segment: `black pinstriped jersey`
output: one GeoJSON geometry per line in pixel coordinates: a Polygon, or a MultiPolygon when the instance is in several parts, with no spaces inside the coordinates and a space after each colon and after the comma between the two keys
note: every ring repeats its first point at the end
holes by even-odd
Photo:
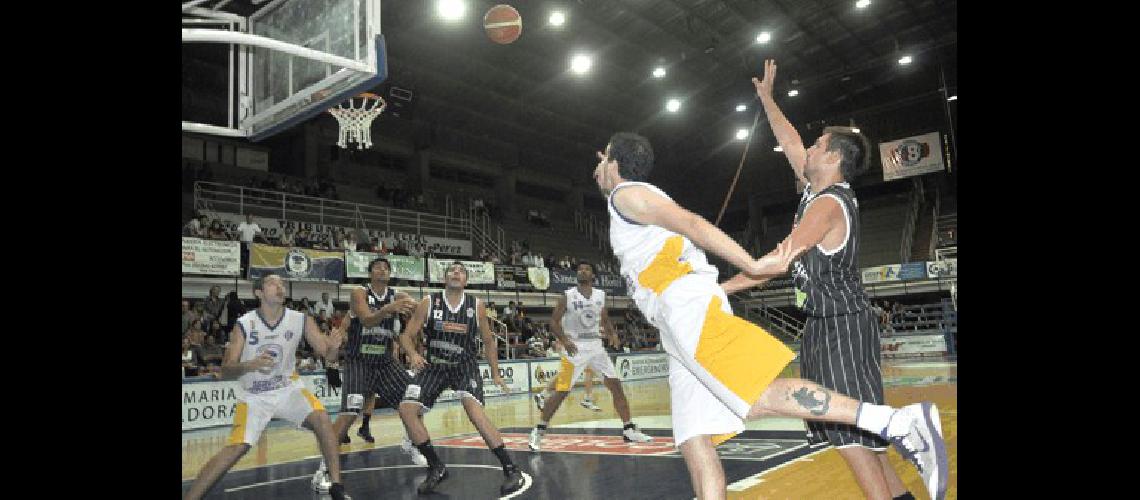
{"type": "MultiPolygon", "coordinates": [[[[377,326],[365,327],[359,318],[353,317],[347,332],[347,338],[345,350],[346,358],[373,362],[379,362],[385,358],[390,358],[390,354],[393,344],[400,334],[401,323],[397,315],[382,320],[377,326]]],[[[369,310],[373,312],[380,309],[394,300],[395,292],[391,287],[387,287],[383,295],[378,295],[369,284],[365,288],[369,310]]]]}
{"type": "Polygon", "coordinates": [[[860,239],[860,220],[857,200],[848,183],[836,183],[817,193],[812,194],[810,184],[806,187],[797,210],[794,223],[798,226],[808,206],[816,199],[826,196],[834,196],[844,209],[848,229],[847,238],[838,251],[828,255],[817,246],[812,247],[794,262],[793,277],[797,293],[797,302],[809,316],[830,316],[862,311],[869,307],[867,296],[862,286],[860,273],[857,266],[857,257],[860,239]]]}
{"type": "Polygon", "coordinates": [[[458,308],[453,312],[447,304],[443,292],[430,294],[431,301],[423,329],[427,346],[428,362],[439,360],[451,363],[473,361],[478,359],[479,351],[478,322],[475,297],[464,294],[458,308]]]}

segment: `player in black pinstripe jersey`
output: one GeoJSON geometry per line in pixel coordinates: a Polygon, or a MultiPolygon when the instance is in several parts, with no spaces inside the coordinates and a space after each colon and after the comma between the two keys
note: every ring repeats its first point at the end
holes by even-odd
{"type": "Polygon", "coordinates": [[[435,453],[423,421],[415,418],[422,407],[432,405],[444,389],[450,388],[457,392],[470,421],[475,425],[489,447],[502,464],[505,478],[499,490],[503,496],[516,491],[523,485],[522,475],[506,453],[502,436],[485,413],[482,376],[479,370],[476,332],[481,333],[487,360],[494,383],[502,387],[505,394],[510,390],[499,375],[496,343],[490,329],[483,302],[463,292],[468,280],[467,269],[457,261],[447,266],[445,292],[430,294],[419,303],[400,340],[409,360],[410,367],[417,372],[409,384],[399,409],[400,415],[415,446],[428,459],[428,476],[418,488],[419,493],[430,493],[447,475],[447,469],[435,453]],[[413,339],[423,330],[428,360],[416,352],[413,339]]]}
{"type": "MultiPolygon", "coordinates": [[[[342,369],[344,382],[341,391],[341,411],[333,425],[338,436],[343,436],[364,407],[366,399],[373,395],[378,406],[397,409],[410,378],[398,358],[400,347],[396,340],[400,334],[402,323],[399,316],[407,317],[414,309],[416,302],[406,293],[388,287],[391,271],[390,264],[385,258],[376,258],[369,263],[370,282],[364,287],[351,291],[351,317],[347,339],[344,345],[345,359],[342,369]]],[[[322,461],[312,480],[314,491],[325,492],[330,483],[325,472],[326,464],[322,461]]],[[[368,415],[366,412],[361,429],[362,437],[371,442],[371,435],[368,431],[368,415]]],[[[408,444],[405,449],[416,460],[414,449],[408,444]]]]}
{"type": "MultiPolygon", "coordinates": [[[[801,375],[827,388],[865,402],[884,404],[880,359],[880,340],[877,321],[870,309],[857,266],[857,255],[861,236],[858,202],[848,182],[867,169],[870,146],[866,138],[849,127],[827,127],[813,145],[806,151],[799,135],[774,102],[772,91],[776,68],[773,60],[765,63],[764,79],[753,81],[774,133],[804,191],[796,215],[793,231],[777,248],[793,249],[776,274],[784,272],[793,261],[797,303],[807,314],[801,352],[801,375]]],[[[809,441],[815,444],[828,442],[837,448],[850,467],[867,498],[913,499],[889,463],[885,452],[890,443],[879,436],[850,425],[808,421],[809,441]]],[[[932,497],[944,495],[945,475],[916,463],[932,497]]],[[[769,278],[740,274],[721,285],[730,293],[764,283],[769,278]]],[[[937,408],[925,402],[921,408],[928,420],[937,420],[937,408]]]]}

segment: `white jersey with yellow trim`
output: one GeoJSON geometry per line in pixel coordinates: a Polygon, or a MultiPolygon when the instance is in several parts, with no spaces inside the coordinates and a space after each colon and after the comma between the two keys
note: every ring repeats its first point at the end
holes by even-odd
{"type": "MultiPolygon", "coordinates": [[[[658,226],[640,224],[625,218],[614,206],[613,197],[619,190],[632,186],[643,186],[668,199],[673,199],[660,189],[648,183],[628,181],[618,184],[610,193],[607,205],[611,218],[609,234],[612,248],[621,265],[621,274],[625,278],[631,296],[644,313],[655,311],[656,299],[664,289],[677,278],[691,273],[704,276],[715,282],[718,275],[717,269],[708,262],[704,251],[694,245],[688,238],[658,226]]],[[[659,327],[658,319],[646,314],[648,321],[659,327]]]]}
{"type": "Polygon", "coordinates": [[[245,391],[256,394],[286,387],[297,377],[295,353],[304,331],[305,315],[300,312],[286,309],[277,323],[271,325],[261,316],[260,309],[255,309],[239,317],[237,322],[243,333],[245,344],[239,361],[244,362],[257,358],[263,353],[268,353],[276,358],[276,363],[270,368],[248,372],[239,377],[239,382],[245,391]]]}
{"type": "Polygon", "coordinates": [[[583,296],[576,286],[565,290],[566,302],[566,308],[561,323],[565,335],[576,344],[587,342],[601,344],[601,319],[602,310],[605,304],[605,291],[593,287],[590,298],[583,296]]]}

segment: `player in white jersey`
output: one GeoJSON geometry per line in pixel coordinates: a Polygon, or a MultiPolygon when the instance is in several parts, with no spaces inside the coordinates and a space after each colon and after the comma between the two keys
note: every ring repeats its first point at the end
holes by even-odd
{"type": "Polygon", "coordinates": [[[771,253],[756,260],[722,231],[703,218],[677,205],[665,192],[643,181],[653,168],[653,151],[647,139],[635,133],[614,133],[594,170],[594,177],[604,196],[611,216],[610,242],[631,294],[644,316],[661,331],[663,345],[668,355],[674,438],[686,461],[695,492],[699,498],[726,498],[725,476],[714,446],[744,430],[743,420],[765,416],[780,416],[852,424],[890,440],[903,456],[923,470],[945,470],[946,452],[937,419],[929,420],[929,403],[911,405],[901,409],[861,402],[802,379],[776,379],[795,354],[761,328],[733,315],[723,288],[717,284],[718,270],[708,263],[703,249],[711,251],[753,278],[778,275],[787,271],[792,255],[800,251],[784,241],[771,253]]]}
{"type": "Polygon", "coordinates": [[[253,281],[254,294],[261,301],[258,308],[240,317],[231,333],[222,368],[222,378],[228,379],[238,378],[242,388],[242,395],[234,413],[233,429],[226,446],[207,462],[188,491],[186,500],[201,499],[218,481],[257,441],[261,433],[272,418],[280,418],[311,429],[317,437],[321,453],[328,464],[332,485],[328,493],[335,499],[348,498],[341,483],[337,440],[326,411],[318,399],[306,389],[295,371],[295,353],[302,334],[314,350],[326,359],[336,359],[336,353],[345,338],[346,321],[326,337],[311,316],[284,308],[285,284],[279,275],[270,274],[253,281]]]}
{"type": "Polygon", "coordinates": [[[615,349],[620,343],[605,307],[605,291],[591,287],[594,277],[593,265],[588,262],[580,262],[577,269],[577,287],[567,289],[563,296],[559,298],[552,314],[551,331],[565,349],[567,355],[562,358],[562,365],[556,380],[556,393],[543,405],[540,423],[530,432],[528,446],[534,451],[538,451],[549,421],[584,370],[588,367],[603,375],[603,383],[611,393],[615,410],[623,421],[623,441],[628,442],[649,442],[652,438],[640,432],[632,422],[628,402],[614,366],[602,343],[600,335],[602,326],[615,349]]]}

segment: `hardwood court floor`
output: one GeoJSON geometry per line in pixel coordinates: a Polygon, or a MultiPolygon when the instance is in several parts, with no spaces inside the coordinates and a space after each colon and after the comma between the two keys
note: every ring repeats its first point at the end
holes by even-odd
{"type": "MultiPolygon", "coordinates": [[[[863,496],[837,450],[827,448],[747,477],[728,477],[730,499],[776,499],[795,498],[857,499],[863,496]]],[[[934,401],[939,407],[950,462],[947,498],[957,498],[957,446],[956,365],[952,363],[908,363],[883,364],[887,402],[897,407],[924,400],[934,401]]],[[[275,423],[263,433],[258,443],[232,470],[241,470],[319,457],[319,452],[312,433],[275,423]]],[[[645,430],[669,430],[669,395],[666,378],[625,383],[635,423],[645,430]]],[[[598,384],[594,390],[594,399],[603,412],[593,412],[578,405],[584,395],[580,386],[571,393],[551,422],[551,433],[557,433],[559,427],[578,428],[621,429],[608,392],[598,384]]],[[[183,432],[182,480],[193,479],[203,464],[226,443],[229,427],[183,432]]],[[[488,403],[488,415],[499,428],[530,428],[539,419],[539,413],[530,396],[492,397],[488,403]]],[[[353,443],[340,447],[343,453],[361,452],[400,443],[405,431],[392,411],[378,411],[369,425],[377,443],[368,444],[355,435],[358,423],[349,430],[353,443]]],[[[425,415],[425,421],[433,440],[476,432],[458,403],[444,403],[425,415]]],[[[916,471],[892,450],[888,454],[903,481],[917,498],[928,498],[916,471]]],[[[748,429],[803,431],[801,420],[775,418],[748,422],[748,429]]],[[[796,376],[799,366],[794,364],[782,376],[796,376]]]]}

